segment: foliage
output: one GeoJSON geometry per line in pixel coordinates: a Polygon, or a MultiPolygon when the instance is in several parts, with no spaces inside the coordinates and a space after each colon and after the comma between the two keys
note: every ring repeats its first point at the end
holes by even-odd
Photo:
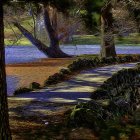
{"type": "Polygon", "coordinates": [[[71,71],[67,68],[62,68],[60,71],[61,74],[66,75],[71,73],[71,71]]]}
{"type": "Polygon", "coordinates": [[[15,89],[14,95],[17,95],[22,93],[26,93],[32,91],[32,89],[24,87],[22,87],[18,88],[16,91],[15,89]]]}
{"type": "Polygon", "coordinates": [[[130,139],[135,132],[135,128],[130,127],[130,128],[125,127],[133,123],[133,127],[136,127],[136,125],[139,125],[139,119],[136,121],[135,119],[138,114],[137,111],[138,107],[140,103],[140,93],[139,89],[140,77],[139,78],[140,72],[140,64],[138,64],[135,68],[131,69],[124,69],[115,74],[101,85],[92,95],[92,100],[86,103],[81,103],[75,106],[75,107],[70,115],[68,124],[72,127],[87,127],[93,129],[96,135],[97,133],[101,140],[102,139],[109,139],[113,136],[117,139],[119,139],[124,135],[130,139]]]}
{"type": "Polygon", "coordinates": [[[94,31],[97,30],[97,26],[99,25],[99,21],[101,13],[101,9],[104,5],[105,4],[105,0],[97,0],[99,1],[91,0],[84,0],[84,4],[83,8],[84,6],[83,10],[87,11],[83,13],[85,14],[83,14],[81,15],[83,20],[84,20],[86,26],[92,34],[92,32],[96,32],[94,31]]]}
{"type": "Polygon", "coordinates": [[[40,84],[36,82],[32,82],[30,85],[30,88],[34,90],[35,89],[40,89],[41,87],[41,85],[40,84]]]}
{"type": "Polygon", "coordinates": [[[48,86],[47,85],[57,84],[59,81],[64,80],[64,74],[60,73],[55,73],[54,75],[50,76],[49,77],[44,83],[44,85],[48,86]]]}
{"type": "Polygon", "coordinates": [[[113,75],[112,77],[107,80],[103,83],[98,90],[92,93],[91,98],[96,99],[108,98],[111,99],[116,99],[120,97],[122,97],[126,100],[128,101],[132,101],[136,103],[136,98],[140,97],[139,96],[138,87],[140,80],[139,76],[140,72],[138,68],[137,67],[134,69],[125,69],[121,70],[113,75]],[[136,84],[136,88],[135,86],[136,84]]]}

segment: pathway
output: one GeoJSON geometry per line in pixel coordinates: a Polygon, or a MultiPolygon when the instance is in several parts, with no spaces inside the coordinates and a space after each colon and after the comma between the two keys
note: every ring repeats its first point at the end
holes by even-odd
{"type": "Polygon", "coordinates": [[[74,104],[78,102],[79,101],[85,101],[89,100],[90,94],[107,79],[114,73],[124,68],[130,68],[135,66],[137,64],[135,63],[130,63],[128,64],[124,64],[108,66],[103,67],[89,70],[83,71],[81,73],[74,77],[70,80],[63,82],[53,86],[47,87],[38,91],[31,92],[18,95],[15,97],[9,97],[9,100],[17,100],[42,101],[55,103],[70,104],[74,104]]]}

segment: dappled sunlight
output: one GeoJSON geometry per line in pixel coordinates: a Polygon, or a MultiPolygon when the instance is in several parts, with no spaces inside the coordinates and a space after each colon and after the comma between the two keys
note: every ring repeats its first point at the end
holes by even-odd
{"type": "Polygon", "coordinates": [[[55,85],[46,87],[46,88],[28,93],[24,93],[16,96],[15,100],[23,100],[30,99],[33,101],[47,101],[47,102],[71,104],[75,103],[75,104],[81,100],[88,100],[90,97],[91,93],[97,89],[100,85],[114,73],[123,68],[127,68],[134,67],[136,63],[133,63],[129,64],[123,64],[119,65],[102,67],[94,69],[83,71],[81,73],[74,77],[69,80],[59,83],[55,85]]]}
{"type": "Polygon", "coordinates": [[[23,98],[15,97],[8,97],[8,100],[15,101],[34,101],[36,99],[34,98],[26,98],[28,97],[25,98],[21,97],[23,98]]]}
{"type": "MultiPolygon", "coordinates": [[[[101,83],[102,82],[107,78],[110,77],[108,75],[103,75],[103,76],[101,75],[100,76],[93,76],[93,77],[92,76],[87,77],[87,76],[84,76],[80,78],[76,78],[76,80],[78,80],[77,83],[79,82],[80,85],[80,82],[95,82],[95,83],[99,83],[99,82],[101,83]],[[82,81],[80,81],[81,79],[82,81]],[[83,79],[85,79],[83,80],[83,79]]],[[[85,83],[86,84],[86,83],[85,83]]],[[[88,84],[88,83],[87,84],[88,84]]]]}
{"type": "Polygon", "coordinates": [[[52,92],[60,92],[61,95],[61,92],[93,92],[94,88],[95,87],[89,86],[82,86],[76,87],[78,86],[68,87],[69,86],[62,88],[51,91],[52,92]],[[65,89],[64,90],[64,88],[65,88],[65,89]]]}
{"type": "Polygon", "coordinates": [[[48,99],[48,101],[52,102],[56,103],[55,102],[59,103],[63,103],[61,102],[66,103],[77,103],[77,100],[73,100],[62,98],[52,98],[48,99]]]}

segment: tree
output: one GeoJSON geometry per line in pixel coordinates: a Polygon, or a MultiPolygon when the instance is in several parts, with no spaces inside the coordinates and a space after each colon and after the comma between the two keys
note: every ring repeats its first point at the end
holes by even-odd
{"type": "Polygon", "coordinates": [[[92,1],[94,0],[84,0],[84,5],[86,11],[82,16],[85,22],[86,27],[88,27],[90,31],[92,30],[91,34],[92,33],[96,34],[97,30],[98,32],[100,29],[101,37],[101,48],[100,55],[101,57],[105,57],[116,56],[115,45],[114,45],[113,28],[113,21],[112,10],[113,6],[112,1],[104,0],[92,1]],[[98,27],[100,27],[100,28],[98,31],[98,27]]]}
{"type": "MultiPolygon", "coordinates": [[[[14,22],[14,25],[21,31],[24,36],[30,40],[32,44],[36,46],[37,48],[43,52],[49,57],[57,58],[72,57],[67,54],[66,54],[60,49],[59,44],[60,38],[58,36],[56,28],[57,24],[53,24],[56,22],[51,21],[48,9],[48,7],[56,8],[59,12],[60,11],[64,13],[67,13],[69,8],[73,5],[73,0],[65,0],[61,1],[61,2],[57,0],[53,0],[47,1],[43,0],[45,1],[41,1],[41,4],[44,6],[37,6],[42,9],[37,11],[42,12],[44,18],[45,28],[47,30],[50,41],[50,46],[48,47],[42,42],[38,39],[33,36],[33,35],[17,22],[14,22]]],[[[41,14],[39,13],[38,13],[36,14],[41,14]]],[[[37,4],[39,4],[38,2],[37,4]]],[[[54,19],[55,21],[55,18],[54,19]]]]}
{"type": "Polygon", "coordinates": [[[0,0],[0,139],[3,140],[11,140],[11,136],[9,124],[8,108],[7,101],[7,90],[6,81],[5,64],[5,59],[4,38],[4,32],[3,15],[3,2],[4,1],[0,0]]]}
{"type": "Polygon", "coordinates": [[[133,17],[133,20],[135,20],[137,25],[138,31],[140,34],[140,1],[139,0],[135,0],[129,1],[130,0],[125,0],[125,4],[128,10],[131,17],[133,17]]]}
{"type": "Polygon", "coordinates": [[[112,56],[115,57],[116,55],[115,47],[114,38],[114,34],[113,19],[112,8],[113,6],[111,1],[110,1],[102,8],[101,13],[101,45],[100,56],[103,57],[108,57],[112,56]]]}

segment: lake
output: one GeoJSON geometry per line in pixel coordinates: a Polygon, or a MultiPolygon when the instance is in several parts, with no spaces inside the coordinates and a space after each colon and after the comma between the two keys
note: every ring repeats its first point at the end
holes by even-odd
{"type": "MultiPolygon", "coordinates": [[[[6,47],[6,64],[21,63],[26,62],[30,62],[35,61],[41,58],[46,58],[46,56],[35,47],[33,46],[10,46],[6,47]]],[[[100,46],[98,45],[79,45],[75,46],[61,46],[61,49],[66,53],[73,55],[90,54],[99,54],[100,50],[100,46]]],[[[117,55],[118,54],[140,54],[140,47],[136,46],[116,46],[117,55]]]]}

